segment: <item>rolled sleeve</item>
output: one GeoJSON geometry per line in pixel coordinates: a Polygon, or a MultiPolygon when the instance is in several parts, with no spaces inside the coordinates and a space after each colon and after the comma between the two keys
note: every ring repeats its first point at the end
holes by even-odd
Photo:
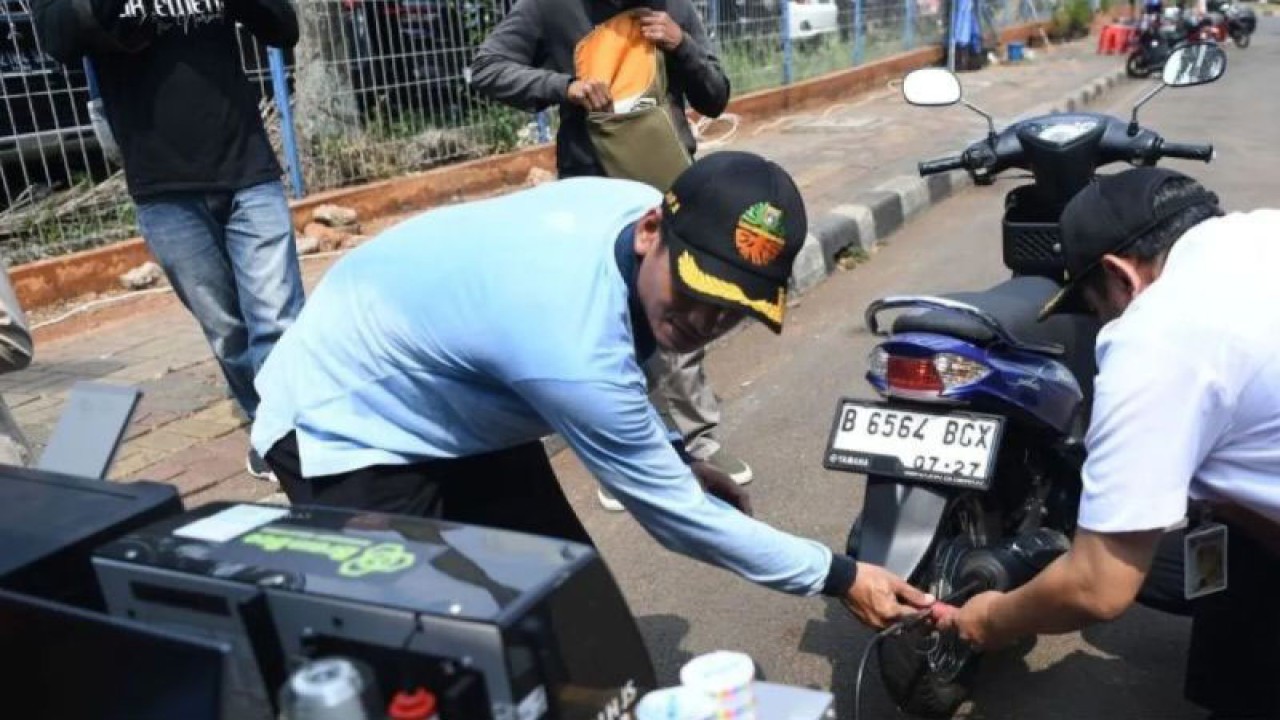
{"type": "MultiPolygon", "coordinates": [[[[666,548],[731,571],[755,583],[795,595],[814,595],[825,590],[833,562],[833,552],[819,543],[787,534],[745,515],[720,500],[705,493],[687,465],[679,458],[641,385],[551,380],[525,380],[517,384],[517,391],[559,432],[597,478],[656,540],[666,548]]],[[[843,567],[836,584],[847,581],[843,567]]]]}

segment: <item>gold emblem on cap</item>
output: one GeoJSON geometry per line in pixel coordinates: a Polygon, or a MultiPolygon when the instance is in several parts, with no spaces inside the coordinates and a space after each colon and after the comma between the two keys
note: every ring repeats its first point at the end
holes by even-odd
{"type": "Polygon", "coordinates": [[[779,257],[785,247],[782,223],[783,214],[780,209],[766,202],[752,204],[741,216],[735,230],[735,246],[740,256],[752,264],[758,266],[767,266],[779,257]]]}
{"type": "Polygon", "coordinates": [[[678,198],[674,193],[674,192],[670,190],[666,192],[665,197],[666,202],[671,213],[674,214],[678,212],[680,208],[680,203],[678,198]]]}
{"type": "Polygon", "coordinates": [[[694,257],[687,250],[678,257],[677,269],[681,279],[690,287],[704,294],[740,305],[759,313],[778,325],[783,323],[786,293],[785,288],[779,288],[775,301],[753,299],[748,297],[741,287],[736,284],[708,274],[699,267],[694,257]]]}

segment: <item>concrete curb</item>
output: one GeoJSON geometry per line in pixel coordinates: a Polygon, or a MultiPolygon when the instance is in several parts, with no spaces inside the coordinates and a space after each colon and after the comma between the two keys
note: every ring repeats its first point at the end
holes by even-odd
{"type": "MultiPolygon", "coordinates": [[[[793,269],[791,288],[793,297],[804,294],[818,285],[837,270],[839,256],[850,251],[869,253],[918,214],[972,185],[972,179],[961,170],[925,178],[914,175],[899,176],[857,195],[850,203],[838,206],[811,223],[811,231],[793,269]]],[[[1101,76],[1056,101],[1039,105],[1019,115],[1019,119],[1048,113],[1073,111],[1095,102],[1126,78],[1121,68],[1101,76]]]]}

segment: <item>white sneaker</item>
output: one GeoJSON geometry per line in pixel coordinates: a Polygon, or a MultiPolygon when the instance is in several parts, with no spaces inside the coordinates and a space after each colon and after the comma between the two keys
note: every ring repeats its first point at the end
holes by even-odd
{"type": "Polygon", "coordinates": [[[598,487],[597,492],[597,496],[598,500],[604,509],[610,512],[624,512],[625,508],[620,502],[602,487],[598,487]]]}
{"type": "Polygon", "coordinates": [[[269,466],[256,450],[250,448],[247,455],[246,462],[246,470],[249,475],[259,480],[275,484],[279,484],[278,478],[269,466]]]}
{"type": "Polygon", "coordinates": [[[742,460],[730,454],[719,447],[715,452],[705,458],[701,459],[729,476],[737,485],[745,485],[751,482],[754,476],[753,471],[749,465],[742,460]]]}

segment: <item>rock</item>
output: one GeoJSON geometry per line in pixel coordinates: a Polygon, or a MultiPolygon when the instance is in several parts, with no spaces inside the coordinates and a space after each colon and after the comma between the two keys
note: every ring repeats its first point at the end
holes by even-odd
{"type": "Polygon", "coordinates": [[[328,252],[341,249],[353,234],[318,223],[314,222],[307,225],[302,234],[317,241],[319,252],[328,252]]]}
{"type": "Polygon", "coordinates": [[[149,261],[119,276],[121,283],[127,290],[142,290],[156,285],[163,277],[163,270],[155,263],[149,261]]]}
{"type": "Polygon", "coordinates": [[[355,210],[337,205],[321,205],[313,211],[312,221],[333,228],[358,231],[358,216],[355,210]]]}
{"type": "Polygon", "coordinates": [[[298,255],[309,255],[318,252],[320,247],[320,241],[316,238],[305,234],[297,236],[295,240],[298,255]]]}
{"type": "Polygon", "coordinates": [[[526,178],[525,187],[532,187],[556,180],[556,175],[551,171],[538,167],[534,167],[529,172],[526,178]]]}

